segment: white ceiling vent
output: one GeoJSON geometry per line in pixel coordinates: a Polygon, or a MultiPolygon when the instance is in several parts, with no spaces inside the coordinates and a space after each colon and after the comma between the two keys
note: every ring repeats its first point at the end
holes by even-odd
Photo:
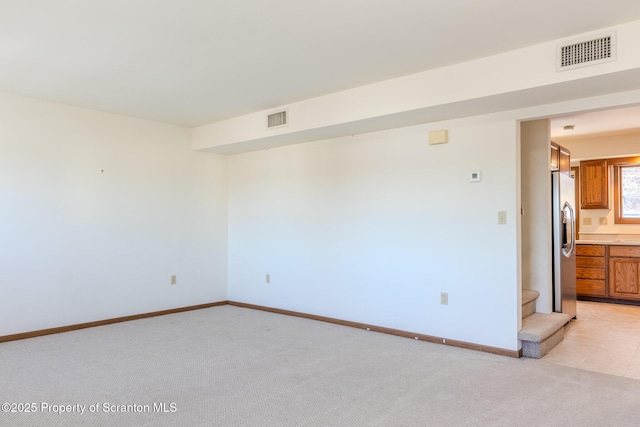
{"type": "Polygon", "coordinates": [[[281,111],[275,112],[267,115],[267,127],[268,129],[285,126],[287,125],[287,109],[281,111]]]}
{"type": "Polygon", "coordinates": [[[616,32],[612,32],[598,36],[580,40],[572,41],[566,44],[558,45],[557,50],[557,58],[556,65],[557,71],[561,71],[591,65],[612,61],[616,60],[616,32]]]}

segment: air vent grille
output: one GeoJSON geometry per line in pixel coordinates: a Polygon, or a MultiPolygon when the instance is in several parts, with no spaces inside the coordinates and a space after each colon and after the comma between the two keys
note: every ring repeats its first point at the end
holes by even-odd
{"type": "Polygon", "coordinates": [[[285,110],[283,111],[282,111],[270,114],[267,117],[267,127],[270,128],[278,127],[283,126],[287,124],[287,111],[285,110]]]}
{"type": "Polygon", "coordinates": [[[569,44],[558,46],[557,69],[564,70],[611,61],[616,59],[616,52],[615,33],[610,33],[597,38],[572,42],[569,44]]]}

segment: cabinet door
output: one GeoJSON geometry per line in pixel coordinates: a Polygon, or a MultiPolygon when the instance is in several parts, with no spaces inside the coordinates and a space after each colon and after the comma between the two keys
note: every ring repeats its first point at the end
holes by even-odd
{"type": "Polygon", "coordinates": [[[570,176],[571,175],[570,156],[570,151],[564,147],[560,146],[559,149],[559,168],[560,172],[570,176]]]}
{"type": "Polygon", "coordinates": [[[629,299],[640,300],[640,290],[639,286],[640,278],[640,259],[630,258],[609,258],[609,296],[613,298],[629,299]]]}
{"type": "Polygon", "coordinates": [[[551,171],[555,171],[559,170],[560,163],[559,162],[559,145],[555,143],[552,140],[550,147],[550,167],[551,171]]]}
{"type": "Polygon", "coordinates": [[[609,209],[608,182],[608,169],[606,160],[593,160],[589,161],[584,161],[580,162],[581,199],[581,209],[609,209]]]}

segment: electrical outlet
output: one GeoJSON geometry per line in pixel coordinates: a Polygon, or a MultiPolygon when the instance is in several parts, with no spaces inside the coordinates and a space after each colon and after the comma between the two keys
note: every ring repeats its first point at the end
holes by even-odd
{"type": "Polygon", "coordinates": [[[441,292],[441,296],[440,303],[443,305],[448,305],[448,293],[444,292],[441,292]]]}
{"type": "Polygon", "coordinates": [[[266,274],[265,282],[268,284],[270,283],[270,274],[266,274]]]}
{"type": "Polygon", "coordinates": [[[607,217],[600,217],[599,220],[599,224],[602,225],[607,225],[608,223],[607,217]]]}
{"type": "Polygon", "coordinates": [[[583,225],[592,225],[592,219],[588,217],[584,217],[583,220],[583,225]]]}
{"type": "Polygon", "coordinates": [[[177,275],[172,275],[171,278],[171,285],[176,285],[177,283],[177,275]]]}

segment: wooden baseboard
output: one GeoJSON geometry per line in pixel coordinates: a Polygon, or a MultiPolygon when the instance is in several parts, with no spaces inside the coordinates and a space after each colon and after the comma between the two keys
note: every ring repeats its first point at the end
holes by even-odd
{"type": "Polygon", "coordinates": [[[3,336],[0,336],[0,343],[11,341],[31,338],[81,329],[158,316],[225,305],[229,304],[233,306],[264,311],[314,320],[367,330],[435,343],[517,358],[522,357],[522,349],[516,351],[443,338],[373,325],[287,310],[233,301],[221,301],[212,303],[191,306],[133,315],[65,326],[34,331],[3,336]]]}
{"type": "Polygon", "coordinates": [[[377,332],[430,342],[495,354],[516,358],[522,357],[522,350],[510,350],[460,341],[400,330],[344,320],[321,316],[287,310],[280,309],[233,301],[227,301],[229,305],[287,315],[325,322],[377,332]]]}
{"type": "Polygon", "coordinates": [[[0,343],[4,342],[24,339],[53,334],[67,332],[80,329],[88,328],[133,320],[165,315],[188,311],[213,307],[227,304],[227,301],[217,302],[171,309],[152,312],[133,315],[90,322],[40,330],[3,336],[0,336],[0,343]]]}

